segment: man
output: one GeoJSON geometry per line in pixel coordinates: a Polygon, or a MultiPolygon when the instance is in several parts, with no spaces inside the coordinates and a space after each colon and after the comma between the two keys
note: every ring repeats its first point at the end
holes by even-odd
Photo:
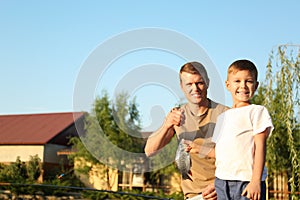
{"type": "MultiPolygon", "coordinates": [[[[202,64],[198,62],[190,62],[183,65],[180,70],[180,86],[188,102],[179,108],[173,108],[166,118],[162,126],[148,138],[145,148],[145,152],[147,156],[151,156],[158,152],[162,148],[171,141],[172,137],[176,134],[178,141],[182,139],[191,141],[201,147],[201,155],[207,153],[214,145],[210,140],[212,136],[217,116],[228,108],[223,105],[219,104],[207,98],[207,90],[209,86],[209,79],[206,70],[202,64]]],[[[204,156],[201,157],[200,154],[190,153],[191,161],[190,178],[186,179],[182,179],[181,184],[185,199],[200,199],[215,200],[217,199],[214,187],[215,171],[215,159],[204,156]]],[[[192,146],[194,145],[190,145],[189,150],[192,146]]]]}

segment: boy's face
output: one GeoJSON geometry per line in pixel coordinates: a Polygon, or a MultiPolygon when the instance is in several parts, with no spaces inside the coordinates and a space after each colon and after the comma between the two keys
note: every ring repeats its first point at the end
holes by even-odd
{"type": "Polygon", "coordinates": [[[258,83],[253,75],[250,71],[246,70],[241,70],[243,71],[238,71],[232,72],[228,75],[228,79],[226,82],[226,87],[231,94],[232,96],[233,104],[235,105],[239,105],[240,103],[244,103],[249,104],[250,100],[253,96],[258,86],[258,83]]]}
{"type": "Polygon", "coordinates": [[[185,72],[183,72],[180,74],[181,78],[181,88],[187,99],[190,103],[201,105],[202,103],[206,102],[207,98],[207,92],[208,86],[205,82],[201,75],[197,74],[193,74],[185,72]]]}

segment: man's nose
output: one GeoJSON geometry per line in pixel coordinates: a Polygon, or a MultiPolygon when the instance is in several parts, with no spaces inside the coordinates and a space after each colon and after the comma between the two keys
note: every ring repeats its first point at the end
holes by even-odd
{"type": "Polygon", "coordinates": [[[195,83],[192,84],[192,89],[194,90],[198,90],[199,88],[197,84],[195,83]]]}

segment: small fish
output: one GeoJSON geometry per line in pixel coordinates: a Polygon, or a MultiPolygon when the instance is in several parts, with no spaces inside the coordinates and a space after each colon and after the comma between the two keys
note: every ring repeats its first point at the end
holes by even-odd
{"type": "Polygon", "coordinates": [[[191,163],[190,154],[187,152],[186,151],[187,144],[184,144],[184,139],[182,139],[179,144],[177,150],[175,160],[176,165],[181,174],[183,179],[191,179],[189,175],[190,173],[191,163]]]}

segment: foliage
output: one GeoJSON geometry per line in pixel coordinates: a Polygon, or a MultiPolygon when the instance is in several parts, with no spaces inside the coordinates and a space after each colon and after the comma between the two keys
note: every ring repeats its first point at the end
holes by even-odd
{"type": "Polygon", "coordinates": [[[258,93],[253,100],[254,103],[264,104],[269,110],[274,126],[274,130],[271,137],[269,138],[267,148],[267,155],[266,160],[268,165],[269,171],[274,172],[287,170],[293,199],[296,199],[296,192],[300,188],[299,184],[300,178],[300,146],[299,105],[300,101],[299,97],[300,77],[300,48],[296,54],[293,47],[285,45],[278,47],[277,53],[276,57],[272,51],[267,68],[267,75],[265,81],[258,91],[258,93]]]}
{"type": "MultiPolygon", "coordinates": [[[[1,164],[0,167],[0,179],[2,182],[15,183],[36,183],[42,172],[41,163],[41,162],[37,155],[33,156],[31,156],[29,161],[26,163],[21,161],[19,156],[16,160],[16,161],[8,165],[1,164]]],[[[10,187],[11,191],[17,194],[19,193],[30,192],[28,193],[33,192],[33,191],[31,187],[25,188],[27,189],[23,188],[10,187]]]]}
{"type": "MultiPolygon", "coordinates": [[[[17,157],[16,161],[8,165],[0,164],[0,178],[1,182],[10,183],[10,184],[6,186],[2,186],[1,188],[9,190],[16,195],[23,194],[36,194],[37,192],[41,192],[44,194],[59,194],[65,190],[60,189],[56,189],[44,187],[43,186],[48,184],[62,186],[84,186],[75,176],[72,171],[64,171],[65,176],[63,178],[59,178],[56,176],[50,176],[55,178],[45,180],[40,187],[34,186],[40,181],[38,180],[42,174],[42,166],[41,159],[36,155],[34,156],[30,156],[30,160],[27,162],[20,161],[20,157],[17,157]]],[[[58,174],[57,170],[53,169],[50,173],[58,174]]]]}
{"type": "Polygon", "coordinates": [[[117,126],[116,127],[117,132],[113,132],[116,134],[110,134],[110,138],[113,143],[118,146],[124,150],[137,153],[142,153],[143,151],[142,144],[143,146],[143,140],[141,140],[140,125],[140,118],[139,114],[135,100],[128,102],[129,95],[125,93],[120,93],[116,98],[116,100],[112,108],[113,114],[113,119],[117,126]]]}
{"type": "Polygon", "coordinates": [[[20,160],[20,157],[17,157],[16,162],[13,163],[9,165],[1,165],[0,174],[0,180],[2,180],[4,182],[17,182],[21,183],[26,181],[27,177],[28,177],[25,163],[20,160]]]}
{"type": "Polygon", "coordinates": [[[170,183],[164,183],[164,180],[168,180],[169,176],[173,174],[178,172],[174,162],[175,155],[178,143],[177,142],[177,138],[173,137],[170,143],[165,146],[160,152],[153,156],[148,159],[151,163],[151,171],[146,174],[147,175],[147,179],[149,182],[153,187],[158,186],[168,185],[170,183]]]}
{"type": "Polygon", "coordinates": [[[88,199],[100,200],[105,199],[127,200],[133,200],[158,199],[165,199],[165,200],[169,199],[176,200],[180,200],[184,199],[183,194],[181,193],[174,193],[169,195],[165,195],[163,191],[157,192],[142,192],[138,190],[132,190],[130,191],[119,191],[110,193],[108,192],[91,191],[87,191],[83,193],[83,196],[88,199]]]}
{"type": "Polygon", "coordinates": [[[124,155],[129,153],[127,152],[135,153],[139,153],[143,152],[143,146],[144,142],[141,136],[140,129],[140,123],[139,114],[134,98],[131,102],[128,95],[124,93],[117,95],[115,100],[111,101],[106,91],[103,92],[101,97],[97,97],[94,103],[93,109],[89,116],[86,117],[85,128],[86,134],[80,138],[72,138],[70,141],[73,145],[75,153],[69,157],[72,159],[82,159],[91,164],[90,168],[86,168],[85,172],[89,172],[93,165],[103,165],[101,175],[107,180],[107,188],[109,189],[111,185],[109,178],[109,167],[119,169],[123,166],[125,157],[127,163],[131,159],[136,159],[134,156],[130,157],[124,155]]]}
{"type": "Polygon", "coordinates": [[[37,156],[39,155],[34,155],[36,156],[30,156],[30,159],[28,163],[27,164],[27,171],[28,181],[31,182],[35,182],[40,176],[42,172],[42,166],[41,159],[37,156]]]}
{"type": "MultiPolygon", "coordinates": [[[[142,155],[145,141],[141,138],[140,118],[135,99],[129,102],[129,96],[125,93],[118,94],[113,101],[110,99],[106,91],[104,91],[101,96],[96,98],[92,112],[86,117],[85,128],[86,133],[82,138],[71,138],[70,142],[73,144],[74,154],[70,155],[70,159],[82,159],[88,162],[90,165],[82,165],[78,170],[87,174],[89,173],[93,166],[102,165],[102,170],[99,175],[106,181],[107,189],[110,189],[111,184],[108,173],[108,166],[122,170],[123,161],[126,155],[126,163],[129,163],[130,159],[135,160],[136,158],[135,154],[142,155]],[[129,157],[127,152],[132,152],[133,156],[129,157]]],[[[145,173],[145,177],[147,180],[153,187],[165,184],[163,181],[170,177],[165,174],[169,175],[177,171],[173,163],[171,162],[166,164],[164,163],[167,157],[172,157],[172,161],[174,159],[177,146],[177,141],[175,137],[174,139],[161,153],[156,156],[151,158],[150,162],[157,167],[153,171],[145,173]]],[[[101,196],[105,194],[98,194],[93,199],[99,199],[108,198],[108,196],[101,196]]]]}

